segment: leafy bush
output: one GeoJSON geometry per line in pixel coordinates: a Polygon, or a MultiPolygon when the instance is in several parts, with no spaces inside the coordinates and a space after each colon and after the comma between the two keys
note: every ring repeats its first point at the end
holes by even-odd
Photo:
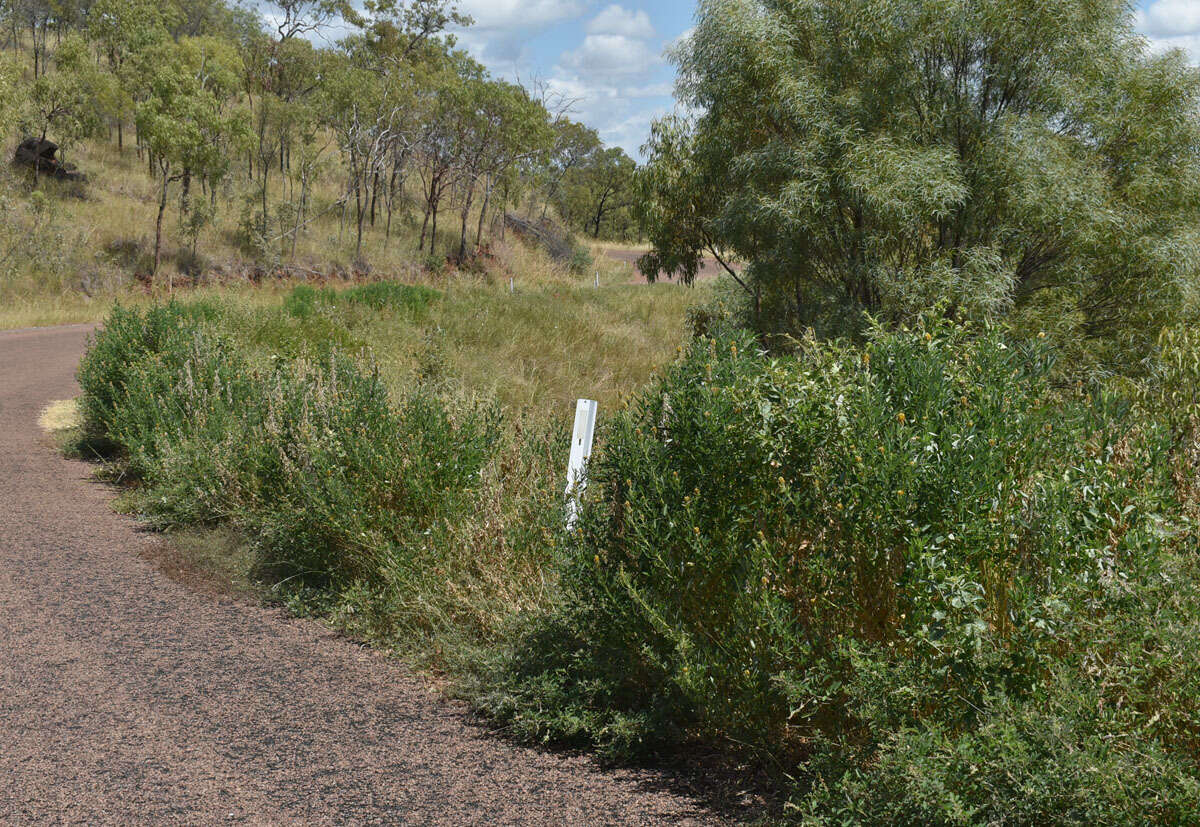
{"type": "Polygon", "coordinates": [[[214,305],[202,302],[184,305],[173,301],[165,305],[156,306],[145,312],[116,306],[108,318],[102,331],[93,338],[78,371],[78,379],[84,391],[81,406],[85,437],[93,450],[108,453],[118,446],[112,440],[115,422],[128,390],[154,368],[165,374],[181,369],[186,360],[189,343],[194,337],[201,322],[213,320],[218,312],[214,305]]]}
{"type": "MultiPolygon", "coordinates": [[[[614,753],[638,752],[697,736],[748,750],[794,776],[815,752],[812,799],[799,805],[828,815],[848,789],[871,790],[878,807],[857,813],[863,821],[906,821],[901,801],[914,820],[953,823],[958,816],[936,795],[936,783],[960,797],[962,819],[1071,820],[1089,812],[1132,813],[1159,795],[1165,817],[1197,807],[1194,706],[1173,701],[1169,731],[1135,726],[1119,711],[1099,725],[1088,716],[1196,684],[1196,645],[1177,641],[1156,674],[1112,671],[1111,651],[1134,645],[1132,617],[1167,578],[1185,539],[1169,465],[1174,432],[1136,414],[1127,398],[1098,387],[1064,392],[1052,388],[1053,353],[1039,343],[1017,344],[993,330],[974,331],[930,320],[916,330],[874,334],[863,349],[806,342],[797,358],[766,361],[747,338],[699,339],[667,375],[609,428],[591,471],[593,497],[562,557],[561,606],[531,627],[513,656],[511,683],[492,706],[530,737],[598,742],[614,753]],[[1120,784],[1157,783],[1153,791],[1124,797],[1112,790],[1088,811],[1068,782],[1090,766],[1107,767],[1120,784]],[[975,750],[980,778],[961,778],[941,758],[975,750]],[[1015,770],[1024,734],[1041,728],[1046,736],[1015,770]],[[907,792],[915,773],[929,786],[923,793],[907,792]],[[1036,807],[1026,783],[1047,785],[1036,807]],[[839,787],[842,773],[863,780],[839,787]]],[[[1191,620],[1176,620],[1175,632],[1190,631],[1191,620]]]]}
{"type": "Polygon", "coordinates": [[[575,275],[581,275],[586,273],[592,266],[594,261],[590,251],[586,246],[578,243],[574,243],[571,252],[568,264],[568,268],[571,273],[575,275]]]}
{"type": "Polygon", "coordinates": [[[776,0],[705,0],[697,4],[696,29],[674,54],[681,75],[680,100],[692,115],[671,115],[653,125],[639,177],[638,209],[653,249],[642,261],[648,271],[692,277],[709,250],[721,250],[749,264],[744,277],[762,303],[764,329],[795,333],[809,326],[856,336],[868,316],[903,324],[943,300],[962,318],[1008,316],[1029,331],[1043,330],[1098,366],[1127,372],[1153,350],[1154,336],[1165,323],[1194,321],[1199,260],[1188,244],[1200,219],[1196,169],[1200,166],[1200,80],[1183,52],[1153,53],[1135,27],[1132,4],[1044,0],[1014,15],[1009,1],[831,0],[798,4],[776,0]],[[996,90],[999,78],[1019,78],[1020,89],[996,90]]]}
{"type": "Polygon", "coordinates": [[[789,813],[805,823],[1190,823],[1200,814],[1200,564],[1195,529],[1200,473],[1199,342],[1187,329],[1164,331],[1146,381],[1063,387],[1052,346],[930,318],[911,330],[874,331],[863,347],[804,340],[792,357],[767,359],[718,304],[692,319],[699,334],[666,373],[603,429],[580,522],[569,536],[562,528],[560,453],[565,425],[517,420],[502,440],[495,408],[456,396],[434,370],[391,399],[370,360],[345,353],[330,336],[352,336],[346,319],[404,303],[300,288],[280,310],[179,304],[114,312],[80,367],[87,433],[142,482],[140,507],[158,527],[222,524],[240,529],[293,606],[320,611],[360,636],[417,651],[454,671],[462,690],[527,738],[599,744],[612,756],[627,756],[702,740],[773,766],[790,789],[789,813]]]}
{"type": "Polygon", "coordinates": [[[453,405],[418,387],[393,407],[375,370],[332,349],[321,361],[281,359],[267,372],[254,372],[221,335],[196,320],[207,311],[173,304],[141,312],[118,309],[95,340],[80,370],[86,431],[121,452],[129,471],[146,482],[145,511],[160,526],[231,521],[245,529],[262,554],[263,564],[296,580],[318,586],[344,585],[356,579],[378,577],[382,559],[401,560],[427,544],[427,531],[466,509],[497,438],[497,416],[490,406],[453,405]]]}

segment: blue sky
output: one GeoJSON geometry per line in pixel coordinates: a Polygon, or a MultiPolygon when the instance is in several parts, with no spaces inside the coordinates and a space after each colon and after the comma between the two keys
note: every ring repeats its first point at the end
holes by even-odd
{"type": "Polygon", "coordinates": [[[648,132],[650,121],[672,110],[673,72],[663,52],[692,25],[695,0],[614,3],[607,0],[460,0],[459,7],[475,19],[475,25],[459,34],[460,43],[499,76],[529,82],[540,81],[558,98],[572,102],[573,117],[597,129],[605,143],[622,146],[635,157],[648,132]]]}
{"type": "MultiPolygon", "coordinates": [[[[477,20],[474,26],[459,34],[460,42],[498,76],[530,82],[541,81],[553,92],[573,102],[574,117],[597,129],[607,143],[621,146],[637,158],[652,119],[672,110],[673,72],[663,52],[693,25],[695,0],[667,0],[659,2],[592,0],[460,0],[459,7],[477,20]]],[[[1200,63],[1200,0],[1141,0],[1137,23],[1156,48],[1181,47],[1200,63]]]]}

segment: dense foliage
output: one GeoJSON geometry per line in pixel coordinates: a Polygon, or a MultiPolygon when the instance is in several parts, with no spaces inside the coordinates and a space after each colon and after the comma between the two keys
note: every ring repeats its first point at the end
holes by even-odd
{"type": "Polygon", "coordinates": [[[872,333],[863,349],[806,342],[798,357],[768,362],[745,337],[697,340],[665,377],[613,423],[591,469],[593,500],[563,558],[560,606],[530,629],[514,657],[509,694],[497,693],[494,709],[531,736],[598,742],[616,753],[642,752],[697,737],[757,756],[797,780],[794,806],[817,821],[879,823],[976,823],[1179,822],[1200,813],[1197,631],[1200,589],[1194,521],[1195,420],[1168,423],[1104,386],[1057,391],[1049,383],[1054,351],[1043,344],[1020,346],[993,330],[973,331],[931,321],[913,330],[872,333]]]}
{"type": "Polygon", "coordinates": [[[677,54],[680,99],[696,116],[660,122],[646,147],[651,157],[642,184],[654,250],[645,267],[668,274],[707,249],[749,262],[749,289],[761,300],[764,327],[794,331],[810,324],[836,332],[863,330],[864,312],[898,322],[941,302],[952,317],[1034,316],[1058,342],[1087,342],[1089,358],[1127,365],[1146,353],[1164,322],[1194,316],[1200,269],[1196,231],[1200,209],[1200,75],[1179,50],[1151,56],[1125,0],[1022,2],[1003,0],[831,0],[801,3],[766,0],[703,0],[694,33],[677,54]]]}
{"type": "MultiPolygon", "coordinates": [[[[695,117],[657,123],[637,186],[654,245],[646,269],[695,277],[704,254],[719,257],[748,298],[754,331],[716,303],[692,313],[694,335],[660,378],[623,372],[627,407],[603,417],[578,524],[563,527],[563,422],[553,416],[518,420],[448,380],[443,327],[434,324],[391,394],[351,317],[424,319],[455,293],[386,282],[340,290],[298,286],[276,308],[199,302],[113,312],[80,367],[85,442],[138,484],[132,501],[156,527],[230,527],[254,549],[260,577],[302,609],[316,607],[354,631],[434,658],[480,706],[527,739],[596,745],[615,757],[659,755],[698,744],[753,762],[786,790],[788,818],[812,824],[1192,823],[1200,819],[1200,346],[1193,323],[1200,210],[1200,76],[1175,53],[1151,57],[1117,0],[1002,3],[998,0],[702,0],[698,28],[680,52],[681,92],[695,117]]],[[[460,256],[482,237],[488,213],[520,202],[599,236],[629,233],[632,163],[528,90],[493,80],[443,34],[458,12],[440,2],[283,3],[270,33],[215,4],[198,32],[174,33],[182,16],[148,11],[134,18],[99,0],[88,14],[51,16],[31,26],[36,78],[48,80],[26,109],[82,134],[92,128],[71,103],[99,77],[77,58],[91,48],[108,60],[109,123],[137,125],[136,144],[157,172],[159,216],[175,184],[192,212],[225,196],[231,177],[251,182],[239,231],[246,247],[286,252],[315,211],[340,207],[357,243],[411,202],[414,242],[432,253],[440,214],[452,211],[460,256]],[[316,49],[302,36],[340,14],[356,31],[336,49],[316,49]],[[340,201],[313,204],[333,137],[340,201]],[[45,32],[61,25],[64,45],[51,50],[45,32]]],[[[601,331],[573,323],[557,291],[530,296],[479,297],[452,325],[543,351],[545,338],[585,343],[608,378],[638,359],[633,323],[601,331]]],[[[552,370],[518,355],[475,386],[552,370]]],[[[586,290],[590,301],[632,302],[633,292],[586,290]]],[[[24,79],[0,60],[0,93],[24,79]]],[[[648,299],[638,324],[655,325],[648,299]]]]}

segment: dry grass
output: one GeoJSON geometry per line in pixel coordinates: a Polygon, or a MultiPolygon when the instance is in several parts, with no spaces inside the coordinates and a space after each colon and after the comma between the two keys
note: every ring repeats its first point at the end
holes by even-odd
{"type": "MultiPolygon", "coordinates": [[[[216,220],[201,233],[194,260],[180,226],[179,191],[175,184],[166,214],[163,259],[157,278],[149,282],[157,202],[157,185],[131,147],[122,152],[105,142],[93,142],[69,152],[66,157],[89,176],[84,186],[42,179],[34,193],[32,179],[21,173],[0,170],[0,329],[91,321],[103,318],[114,299],[132,303],[159,298],[173,288],[189,285],[188,267],[199,267],[199,283],[236,281],[257,268],[287,267],[294,274],[308,279],[344,276],[383,278],[440,286],[463,279],[506,286],[510,276],[520,288],[548,284],[564,286],[592,279],[592,272],[572,275],[539,251],[485,227],[485,253],[470,275],[427,267],[457,249],[457,216],[445,215],[440,222],[436,260],[417,250],[419,212],[396,211],[389,236],[381,212],[374,228],[366,227],[361,256],[356,258],[353,216],[332,208],[340,194],[333,176],[315,185],[310,196],[314,219],[297,238],[294,247],[286,236],[259,252],[240,247],[243,210],[254,189],[243,175],[229,179],[218,194],[216,220]]],[[[278,173],[272,178],[272,202],[290,194],[278,173]]],[[[618,280],[601,261],[601,282],[618,280]]],[[[473,242],[477,215],[469,221],[469,240],[473,242]]],[[[278,223],[268,235],[280,235],[278,223]]]]}
{"type": "Polygon", "coordinates": [[[77,399],[55,401],[46,406],[39,417],[38,424],[45,431],[52,434],[77,428],[82,424],[77,399]]]}
{"type": "Polygon", "coordinates": [[[370,341],[389,378],[397,384],[407,381],[423,360],[443,363],[448,373],[470,390],[498,398],[506,408],[521,411],[535,409],[571,412],[578,397],[589,397],[609,406],[644,385],[654,371],[675,356],[677,346],[684,340],[687,309],[705,294],[676,285],[547,288],[511,293],[483,288],[453,291],[434,308],[426,325],[418,327],[399,322],[388,323],[370,334],[370,341]]]}

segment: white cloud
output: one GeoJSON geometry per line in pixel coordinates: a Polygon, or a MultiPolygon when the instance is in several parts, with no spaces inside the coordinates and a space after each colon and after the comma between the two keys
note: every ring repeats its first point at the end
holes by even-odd
{"type": "Polygon", "coordinates": [[[1200,0],[1155,0],[1147,9],[1136,11],[1136,26],[1148,37],[1152,51],[1161,52],[1175,48],[1184,50],[1194,63],[1200,63],[1200,0]]]}
{"type": "Polygon", "coordinates": [[[588,34],[597,35],[617,35],[631,38],[646,39],[653,38],[656,33],[650,18],[644,10],[630,11],[616,4],[608,6],[589,22],[587,29],[588,34]]]}
{"type": "Polygon", "coordinates": [[[463,0],[458,4],[461,11],[471,16],[479,29],[492,30],[506,30],[539,28],[583,14],[587,4],[581,0],[463,0]]]}
{"type": "Polygon", "coordinates": [[[596,128],[607,145],[620,146],[636,158],[648,134],[650,120],[668,113],[673,86],[662,50],[668,39],[659,35],[646,8],[590,0],[460,0],[460,8],[475,19],[475,25],[456,32],[460,43],[499,76],[524,80],[537,79],[534,38],[552,30],[557,38],[568,31],[580,39],[568,43],[544,77],[550,96],[572,102],[570,117],[596,128]],[[576,21],[583,24],[579,27],[560,25],[576,21]]]}
{"type": "Polygon", "coordinates": [[[473,18],[474,24],[467,28],[457,28],[453,31],[460,45],[500,76],[513,77],[523,73],[530,61],[529,41],[548,28],[585,13],[591,0],[461,0],[458,4],[459,10],[473,18]]]}
{"type": "Polygon", "coordinates": [[[561,58],[562,65],[586,77],[604,81],[644,74],[661,62],[661,55],[648,41],[616,34],[588,34],[578,48],[564,53],[561,58]]]}
{"type": "Polygon", "coordinates": [[[1200,34],[1200,2],[1196,0],[1155,0],[1147,9],[1137,11],[1137,22],[1140,29],[1152,38],[1168,38],[1186,35],[1200,34]]]}
{"type": "Polygon", "coordinates": [[[1170,49],[1181,49],[1189,55],[1193,63],[1200,63],[1200,33],[1195,34],[1156,38],[1151,38],[1151,47],[1154,52],[1164,52],[1170,49]]]}

